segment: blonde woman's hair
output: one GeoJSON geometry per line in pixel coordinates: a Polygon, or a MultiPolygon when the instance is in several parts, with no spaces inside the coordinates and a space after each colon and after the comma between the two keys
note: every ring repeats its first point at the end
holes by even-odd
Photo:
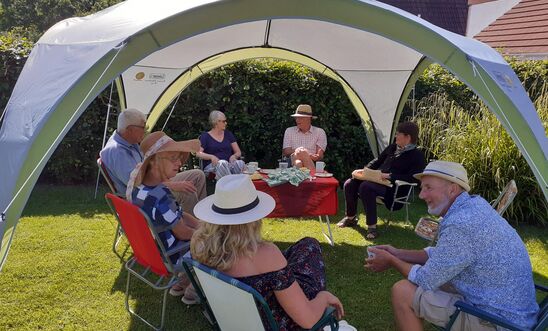
{"type": "Polygon", "coordinates": [[[204,223],[194,234],[191,241],[191,253],[193,258],[203,264],[220,271],[225,271],[231,268],[239,257],[251,257],[257,252],[259,245],[262,241],[261,234],[261,220],[250,223],[235,225],[220,225],[208,223],[204,223]]]}

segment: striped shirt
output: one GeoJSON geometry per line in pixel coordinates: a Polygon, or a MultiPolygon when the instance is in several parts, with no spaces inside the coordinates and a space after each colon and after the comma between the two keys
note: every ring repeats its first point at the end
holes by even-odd
{"type": "Polygon", "coordinates": [[[299,130],[297,126],[293,126],[286,129],[284,136],[283,145],[283,149],[291,147],[293,150],[299,147],[303,147],[311,154],[315,154],[318,147],[324,151],[326,150],[327,144],[327,140],[325,132],[323,129],[317,127],[311,126],[309,131],[304,133],[299,130]]]}
{"type": "MultiPolygon", "coordinates": [[[[147,214],[151,221],[166,251],[176,247],[180,240],[175,237],[171,229],[180,221],[183,213],[182,209],[177,203],[170,190],[165,185],[161,184],[154,186],[146,186],[142,184],[132,190],[132,203],[137,206],[147,214]]],[[[173,264],[177,260],[178,255],[171,256],[173,264]]]]}

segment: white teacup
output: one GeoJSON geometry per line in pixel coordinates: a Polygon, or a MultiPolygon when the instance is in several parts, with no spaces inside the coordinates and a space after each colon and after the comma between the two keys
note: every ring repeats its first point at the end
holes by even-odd
{"type": "Polygon", "coordinates": [[[368,246],[367,249],[367,253],[369,258],[373,258],[377,255],[376,254],[370,251],[369,248],[377,246],[375,245],[370,245],[372,246],[368,246]]]}
{"type": "Polygon", "coordinates": [[[282,169],[287,169],[288,167],[288,163],[286,162],[279,162],[279,168],[282,169]]]}
{"type": "Polygon", "coordinates": [[[248,165],[249,166],[251,165],[255,167],[255,169],[258,169],[259,167],[258,162],[249,162],[248,165]]]}
{"type": "Polygon", "coordinates": [[[325,162],[321,161],[317,161],[315,165],[315,170],[317,173],[321,173],[324,172],[325,164],[325,162]]]}
{"type": "Polygon", "coordinates": [[[247,172],[252,174],[256,172],[257,171],[257,167],[254,163],[253,165],[251,162],[247,165],[247,172]]]}

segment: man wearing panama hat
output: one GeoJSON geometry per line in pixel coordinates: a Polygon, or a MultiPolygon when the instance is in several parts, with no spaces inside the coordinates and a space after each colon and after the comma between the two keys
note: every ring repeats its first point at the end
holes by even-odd
{"type": "Polygon", "coordinates": [[[327,138],[324,130],[320,128],[311,125],[311,120],[318,118],[313,115],[311,106],[306,104],[301,104],[296,108],[295,113],[290,116],[294,117],[297,125],[286,129],[284,134],[283,147],[283,155],[290,157],[293,165],[299,168],[303,166],[310,169],[314,168],[314,162],[322,160],[327,146],[327,138]]]}
{"type": "MultiPolygon", "coordinates": [[[[397,327],[407,330],[422,330],[422,318],[438,326],[444,326],[455,311],[454,302],[461,300],[529,330],[535,324],[538,306],[535,300],[535,292],[530,261],[526,248],[515,230],[480,196],[468,194],[470,187],[466,170],[460,163],[444,161],[432,161],[422,172],[414,176],[421,181],[420,198],[426,202],[430,214],[443,217],[439,229],[439,238],[436,246],[418,250],[397,249],[389,245],[376,246],[368,250],[376,255],[366,259],[366,268],[376,272],[381,272],[393,267],[407,278],[397,282],[392,288],[392,304],[397,327]]],[[[459,315],[451,330],[496,330],[495,326],[476,317],[463,313],[459,315]]]]}

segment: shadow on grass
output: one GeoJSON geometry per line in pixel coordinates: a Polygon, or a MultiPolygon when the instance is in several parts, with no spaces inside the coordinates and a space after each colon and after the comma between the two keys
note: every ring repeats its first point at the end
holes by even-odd
{"type": "Polygon", "coordinates": [[[87,185],[81,186],[77,185],[71,186],[47,185],[42,184],[35,186],[23,211],[23,216],[33,217],[34,216],[58,216],[68,214],[76,214],[85,218],[90,218],[97,214],[106,213],[110,213],[110,209],[107,204],[104,197],[108,190],[100,184],[96,199],[94,196],[96,187],[87,185]]]}
{"type": "MultiPolygon", "coordinates": [[[[166,300],[165,323],[164,330],[207,330],[211,328],[205,317],[202,314],[202,305],[196,305],[189,306],[181,302],[181,297],[174,297],[168,294],[166,300]]],[[[130,282],[129,289],[129,304],[132,310],[156,326],[159,326],[161,321],[161,311],[163,296],[163,292],[152,288],[132,275],[130,282]]],[[[128,273],[125,267],[126,260],[131,257],[131,250],[125,239],[118,245],[121,259],[119,272],[111,287],[111,293],[120,292],[125,295],[128,273]]],[[[127,330],[151,330],[148,326],[137,317],[128,313],[131,320],[127,330]]]]}

